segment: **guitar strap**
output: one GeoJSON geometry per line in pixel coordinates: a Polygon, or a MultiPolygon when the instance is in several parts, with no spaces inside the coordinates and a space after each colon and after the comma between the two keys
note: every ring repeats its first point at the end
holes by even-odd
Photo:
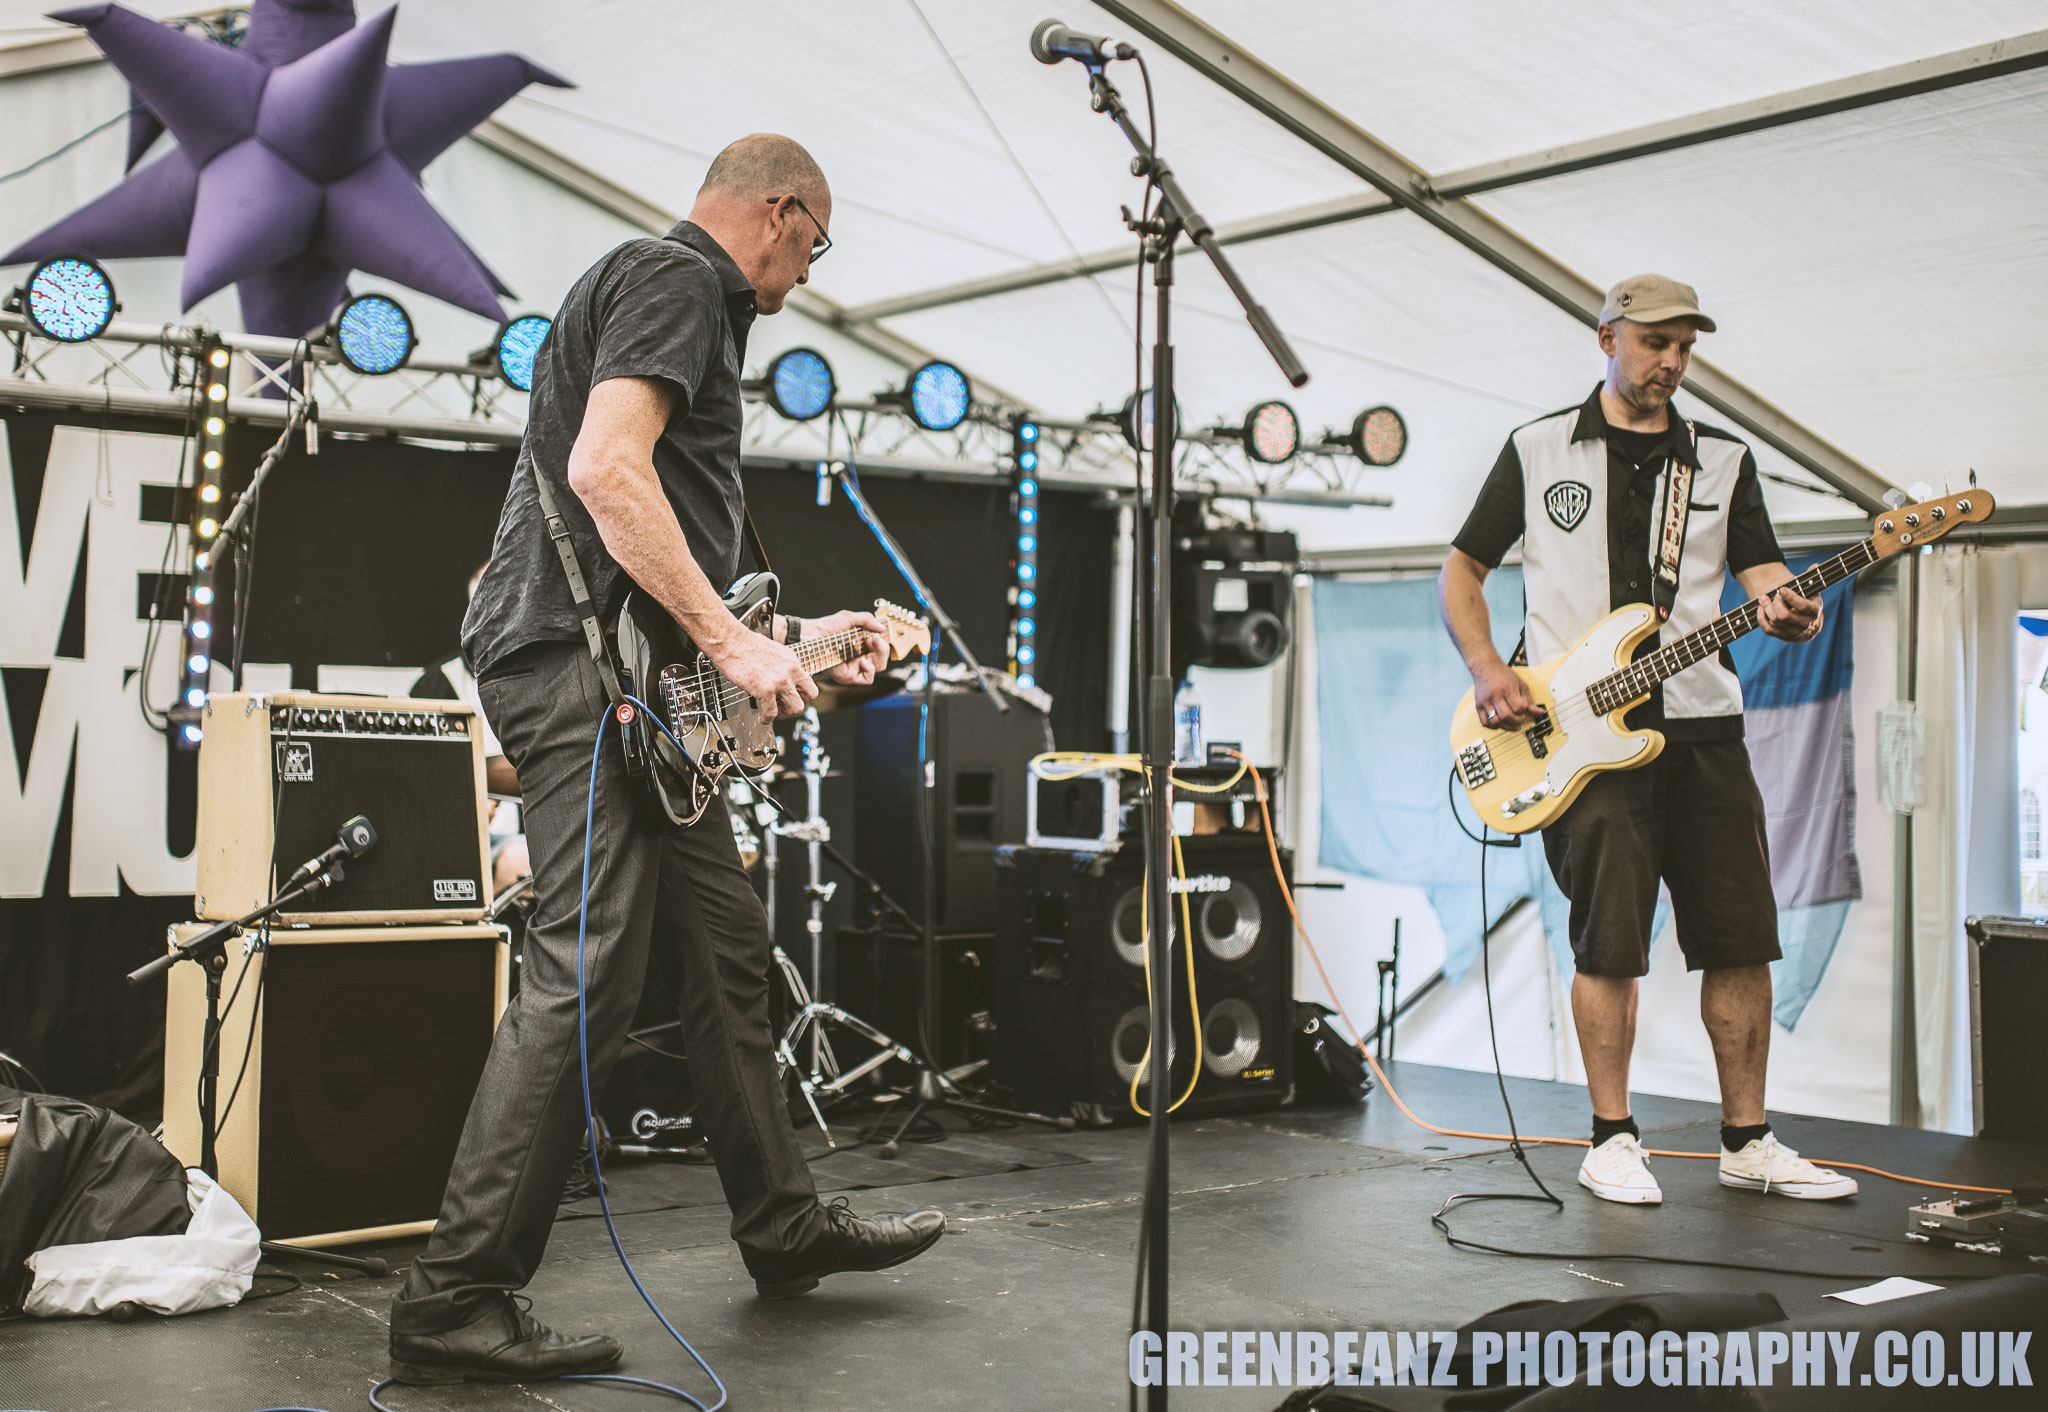
{"type": "MultiPolygon", "coordinates": [[[[1680,579],[1680,569],[1688,525],[1695,466],[1674,454],[1667,460],[1666,489],[1654,555],[1653,603],[1660,621],[1668,620],[1675,605],[1680,579]]],[[[1693,454],[1693,461],[1697,460],[1697,431],[1689,420],[1681,419],[1693,454]]]]}
{"type": "Polygon", "coordinates": [[[548,530],[562,564],[593,661],[609,699],[614,707],[621,705],[625,698],[596,607],[591,597],[566,523],[553,496],[546,477],[535,464],[533,471],[540,504],[548,530]]]}
{"type": "Polygon", "coordinates": [[[743,528],[746,544],[756,562],[760,572],[773,573],[772,567],[751,515],[751,511],[743,505],[743,528]]]}

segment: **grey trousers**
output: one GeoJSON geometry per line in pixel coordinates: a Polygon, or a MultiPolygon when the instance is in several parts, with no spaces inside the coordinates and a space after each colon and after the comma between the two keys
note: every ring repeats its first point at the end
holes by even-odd
{"type": "MultiPolygon", "coordinates": [[[[478,683],[485,712],[520,780],[538,903],[525,942],[520,990],[502,1018],[468,1115],[434,1231],[393,1303],[393,1333],[442,1333],[479,1317],[499,1294],[526,1286],[542,1258],[585,1121],[578,1052],[577,959],[586,805],[604,689],[581,645],[548,643],[520,649],[478,683]]],[[[699,1111],[733,1217],[732,1235],[743,1247],[767,1253],[797,1250],[822,1227],[822,1211],[778,1083],[768,1007],[771,955],[764,910],[741,864],[722,799],[688,830],[656,830],[645,821],[612,727],[598,761],[584,964],[592,1098],[600,1095],[638,1001],[652,945],[668,947],[682,982],[679,1015],[699,1111]]]]}

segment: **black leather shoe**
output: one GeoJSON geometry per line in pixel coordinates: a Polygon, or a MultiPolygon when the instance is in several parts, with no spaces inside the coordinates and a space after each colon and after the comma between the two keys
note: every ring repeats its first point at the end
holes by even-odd
{"type": "Polygon", "coordinates": [[[507,1295],[499,1305],[465,1326],[439,1334],[392,1334],[390,1341],[390,1376],[406,1385],[438,1385],[465,1382],[522,1383],[608,1369],[622,1357],[623,1346],[606,1335],[564,1336],[546,1327],[528,1313],[523,1298],[507,1295]]]}
{"type": "Polygon", "coordinates": [[[816,1287],[823,1277],[837,1273],[882,1270],[906,1262],[933,1246],[946,1231],[946,1217],[934,1209],[903,1215],[855,1216],[842,1196],[824,1207],[827,1228],[799,1251],[773,1254],[742,1248],[743,1258],[760,1297],[774,1299],[800,1295],[816,1287]]]}

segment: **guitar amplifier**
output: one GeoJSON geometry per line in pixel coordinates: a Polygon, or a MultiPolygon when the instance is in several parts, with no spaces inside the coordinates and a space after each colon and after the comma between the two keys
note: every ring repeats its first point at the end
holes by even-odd
{"type": "MultiPolygon", "coordinates": [[[[425,1233],[436,1217],[468,1109],[506,1001],[510,951],[499,928],[485,923],[429,926],[274,928],[265,949],[251,955],[232,940],[226,948],[217,1100],[224,1120],[216,1144],[220,1181],[257,1222],[267,1239],[321,1246],[425,1233]]],[[[168,974],[164,1069],[164,1144],[185,1165],[197,1165],[202,1145],[197,1093],[204,1036],[204,974],[197,964],[178,964],[168,974]]],[[[200,932],[196,922],[171,928],[173,946],[200,932]]]]}
{"type": "Polygon", "coordinates": [[[215,921],[243,916],[271,898],[275,882],[331,844],[340,825],[358,813],[370,819],[380,841],[367,856],[346,862],[344,880],[294,904],[279,921],[348,924],[480,920],[491,901],[482,735],[474,709],[462,703],[290,693],[217,695],[208,700],[198,767],[196,914],[215,921]]]}

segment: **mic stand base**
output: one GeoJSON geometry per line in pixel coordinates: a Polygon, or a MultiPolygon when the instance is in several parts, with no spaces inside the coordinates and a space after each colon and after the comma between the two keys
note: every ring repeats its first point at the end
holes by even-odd
{"type": "Polygon", "coordinates": [[[958,1087],[947,1077],[919,1063],[915,1083],[902,1095],[913,1100],[910,1108],[892,1136],[882,1143],[876,1155],[884,1159],[893,1159],[899,1155],[900,1145],[916,1122],[929,1111],[949,1108],[1019,1122],[1034,1123],[1062,1131],[1075,1131],[1076,1123],[1072,1116],[1061,1117],[985,1104],[960,1098],[958,1087]]]}

